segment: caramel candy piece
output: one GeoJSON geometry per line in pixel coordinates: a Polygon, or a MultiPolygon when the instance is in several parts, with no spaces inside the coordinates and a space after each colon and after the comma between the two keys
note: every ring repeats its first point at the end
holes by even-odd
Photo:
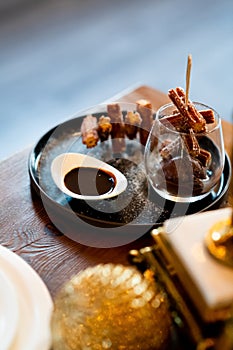
{"type": "Polygon", "coordinates": [[[85,144],[87,148],[92,148],[96,146],[98,142],[99,138],[97,130],[97,118],[92,116],[93,115],[89,115],[84,118],[82,123],[81,126],[81,130],[82,140],[83,144],[85,144]]]}
{"type": "Polygon", "coordinates": [[[113,153],[120,153],[124,151],[126,147],[125,140],[125,127],[123,119],[123,116],[120,107],[120,105],[116,103],[111,103],[113,104],[108,104],[107,108],[108,116],[110,117],[112,128],[111,132],[112,144],[112,149],[113,153]]]}
{"type": "Polygon", "coordinates": [[[142,120],[139,132],[140,136],[140,141],[143,146],[145,146],[147,141],[148,136],[152,126],[153,120],[153,116],[152,105],[150,101],[143,99],[141,99],[136,102],[136,107],[137,111],[140,115],[142,119],[142,120]]]}
{"type": "Polygon", "coordinates": [[[125,118],[125,132],[128,138],[132,140],[132,139],[136,138],[137,133],[140,125],[141,125],[142,120],[139,113],[137,112],[136,112],[128,111],[125,118]]]}
{"type": "Polygon", "coordinates": [[[98,134],[101,141],[102,142],[107,140],[111,132],[112,128],[112,126],[110,122],[110,117],[108,117],[103,115],[99,118],[98,125],[98,134]]]}
{"type": "Polygon", "coordinates": [[[206,122],[202,115],[197,111],[193,104],[189,101],[188,102],[187,107],[186,107],[184,99],[185,99],[185,94],[182,88],[177,88],[175,89],[170,89],[168,95],[181,114],[184,118],[185,122],[188,126],[188,127],[193,129],[195,133],[202,132],[206,131],[206,122]]]}

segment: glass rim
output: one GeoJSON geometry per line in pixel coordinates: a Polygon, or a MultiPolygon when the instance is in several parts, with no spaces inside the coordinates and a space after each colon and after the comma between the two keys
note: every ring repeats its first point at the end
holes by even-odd
{"type": "MultiPolygon", "coordinates": [[[[206,109],[211,109],[214,113],[215,117],[217,117],[216,121],[216,125],[210,130],[208,130],[201,132],[194,132],[194,135],[203,136],[213,133],[216,130],[220,128],[221,124],[221,118],[218,112],[213,108],[201,102],[194,101],[191,103],[193,103],[195,107],[196,105],[201,106],[206,109]]],[[[174,102],[170,102],[168,103],[163,105],[159,107],[160,108],[156,111],[155,122],[156,120],[159,121],[161,125],[162,124],[164,128],[168,130],[169,132],[173,132],[175,134],[183,135],[187,135],[187,132],[181,131],[176,130],[175,128],[171,128],[161,123],[160,119],[161,120],[163,118],[159,118],[158,115],[161,111],[165,110],[166,108],[174,106],[175,109],[177,107],[172,103],[174,102]]]]}

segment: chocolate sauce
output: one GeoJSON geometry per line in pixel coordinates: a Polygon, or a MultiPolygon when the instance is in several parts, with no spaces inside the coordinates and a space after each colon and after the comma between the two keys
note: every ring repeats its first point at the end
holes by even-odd
{"type": "Polygon", "coordinates": [[[114,189],[116,182],[115,176],[111,173],[104,170],[95,168],[87,167],[79,167],[73,169],[65,175],[64,182],[66,187],[72,192],[80,195],[89,196],[96,196],[108,193],[114,189]]]}

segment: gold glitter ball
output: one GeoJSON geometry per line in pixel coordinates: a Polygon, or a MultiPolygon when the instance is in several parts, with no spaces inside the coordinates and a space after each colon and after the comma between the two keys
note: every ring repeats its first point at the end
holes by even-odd
{"type": "Polygon", "coordinates": [[[164,292],[160,290],[154,280],[143,275],[134,267],[129,267],[121,265],[108,264],[102,265],[103,264],[88,268],[72,278],[62,289],[55,299],[55,306],[51,324],[53,339],[53,350],[99,350],[103,349],[118,350],[152,350],[163,349],[166,345],[169,339],[171,326],[171,320],[166,296],[164,292]]]}

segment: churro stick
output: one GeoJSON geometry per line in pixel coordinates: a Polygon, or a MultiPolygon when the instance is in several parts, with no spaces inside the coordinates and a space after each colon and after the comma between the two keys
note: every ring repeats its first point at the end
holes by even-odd
{"type": "Polygon", "coordinates": [[[162,124],[168,128],[177,130],[178,131],[186,131],[186,126],[184,122],[184,119],[181,114],[177,111],[177,112],[171,115],[161,118],[160,121],[162,124]]]}
{"type": "Polygon", "coordinates": [[[116,122],[122,121],[123,119],[121,109],[119,104],[117,103],[112,103],[107,105],[107,111],[109,118],[110,116],[111,121],[116,122]]]}
{"type": "Polygon", "coordinates": [[[185,122],[189,128],[191,128],[196,132],[202,132],[206,130],[206,122],[204,118],[196,109],[193,104],[189,101],[188,100],[187,107],[186,106],[184,101],[185,97],[185,94],[182,88],[177,88],[175,89],[170,89],[168,95],[172,101],[179,111],[181,115],[185,118],[185,122]]]}
{"type": "Polygon", "coordinates": [[[203,117],[206,121],[207,124],[210,124],[215,122],[215,118],[214,111],[210,109],[206,109],[208,110],[202,110],[198,112],[203,116],[203,117]]]}
{"type": "MultiPolygon", "coordinates": [[[[177,131],[182,132],[187,132],[189,128],[189,126],[184,122],[184,118],[178,111],[174,113],[161,119],[160,120],[163,125],[169,128],[175,128],[177,131]]],[[[215,119],[214,113],[213,110],[209,109],[207,110],[203,110],[198,112],[202,115],[206,122],[206,124],[209,124],[214,123],[215,119]]]]}
{"type": "Polygon", "coordinates": [[[200,151],[200,147],[196,137],[195,137],[194,133],[192,129],[190,129],[188,133],[182,136],[182,138],[186,147],[187,150],[191,157],[197,157],[199,155],[200,151]]]}
{"type": "Polygon", "coordinates": [[[128,111],[125,117],[125,133],[130,140],[131,138],[131,140],[136,138],[138,130],[141,124],[142,120],[138,112],[136,112],[128,111]]]}
{"type": "Polygon", "coordinates": [[[110,117],[108,117],[103,115],[99,118],[98,125],[98,134],[101,141],[102,142],[106,141],[108,139],[112,129],[112,126],[110,121],[110,117]]]}
{"type": "Polygon", "coordinates": [[[112,127],[111,133],[112,143],[112,149],[113,153],[120,153],[124,151],[126,147],[125,142],[125,128],[123,120],[123,116],[119,105],[120,104],[115,103],[107,105],[107,109],[108,115],[110,118],[111,123],[112,127]]]}
{"type": "Polygon", "coordinates": [[[200,149],[200,150],[199,154],[197,158],[201,163],[204,167],[209,167],[211,163],[212,159],[211,153],[208,151],[204,149],[200,149]]]}
{"type": "Polygon", "coordinates": [[[96,146],[98,142],[99,139],[97,129],[97,118],[92,116],[93,115],[89,115],[84,118],[82,123],[81,126],[81,130],[82,140],[83,144],[85,144],[87,148],[91,148],[96,146]]]}
{"type": "Polygon", "coordinates": [[[143,146],[145,146],[150,130],[152,126],[153,120],[153,116],[152,105],[150,102],[150,101],[143,99],[136,101],[137,111],[140,115],[142,119],[142,120],[139,132],[140,134],[140,141],[143,146]]]}
{"type": "Polygon", "coordinates": [[[170,140],[166,140],[162,145],[160,152],[160,154],[163,159],[164,160],[168,160],[173,158],[177,156],[181,153],[181,150],[182,146],[180,138],[176,138],[176,139],[172,141],[170,140]]]}

